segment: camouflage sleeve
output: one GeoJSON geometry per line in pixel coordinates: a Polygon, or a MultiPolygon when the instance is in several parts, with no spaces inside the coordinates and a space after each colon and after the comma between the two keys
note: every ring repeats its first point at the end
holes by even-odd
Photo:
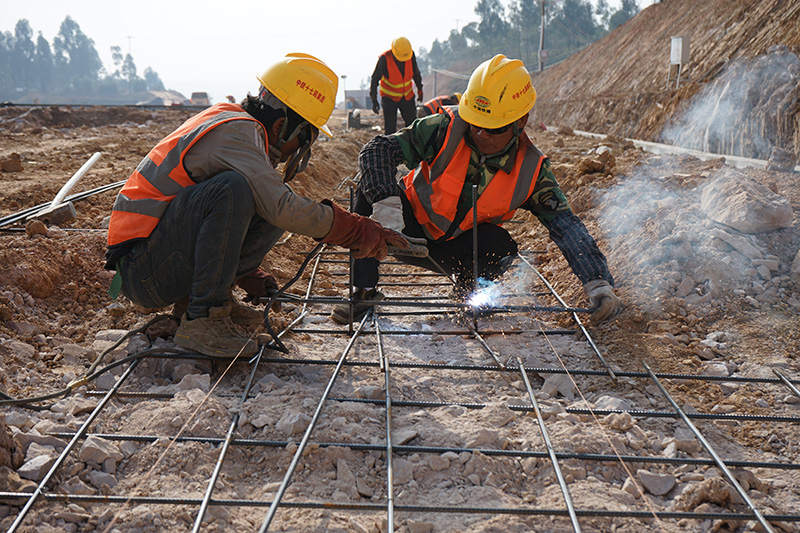
{"type": "Polygon", "coordinates": [[[442,148],[450,120],[449,116],[443,113],[438,113],[421,118],[413,122],[410,126],[404,128],[391,135],[398,140],[403,156],[403,161],[409,170],[416,168],[423,161],[431,163],[442,148]]]}
{"type": "Polygon", "coordinates": [[[532,195],[522,207],[533,213],[546,228],[552,241],[558,246],[574,273],[582,283],[600,279],[606,280],[613,286],[614,282],[605,257],[583,223],[571,210],[565,195],[560,188],[550,167],[549,160],[544,161],[532,195]]]}
{"type": "Polygon", "coordinates": [[[544,225],[545,221],[551,220],[558,214],[564,212],[571,212],[567,199],[560,187],[551,169],[549,159],[545,159],[543,163],[533,192],[527,201],[521,207],[528,210],[533,213],[544,225]]]}

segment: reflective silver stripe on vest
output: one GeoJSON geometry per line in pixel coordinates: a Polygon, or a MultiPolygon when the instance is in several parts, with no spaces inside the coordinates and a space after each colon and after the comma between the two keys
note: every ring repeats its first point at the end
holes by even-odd
{"type": "MultiPolygon", "coordinates": [[[[155,189],[165,196],[175,196],[184,188],[172,179],[169,174],[176,168],[182,165],[182,159],[185,152],[195,140],[214,127],[226,121],[233,119],[249,119],[249,114],[242,112],[223,111],[198,125],[184,135],[180,136],[175,145],[166,155],[160,165],[157,165],[147,156],[140,162],[136,169],[155,189]]],[[[167,207],[169,202],[149,198],[145,199],[133,200],[120,193],[115,200],[113,210],[122,211],[160,218],[167,207]]]]}
{"type": "Polygon", "coordinates": [[[467,122],[460,118],[458,111],[456,106],[449,107],[453,116],[451,130],[446,144],[438,154],[431,167],[431,174],[437,176],[441,175],[449,164],[456,150],[464,137],[469,126],[467,122]]]}
{"type": "Polygon", "coordinates": [[[149,216],[160,217],[163,212],[166,208],[167,203],[159,200],[151,199],[147,199],[133,200],[126,196],[120,192],[116,198],[113,207],[113,211],[121,211],[149,216]]]}
{"type": "Polygon", "coordinates": [[[535,182],[538,177],[535,173],[541,159],[545,157],[544,155],[535,145],[531,144],[528,148],[520,168],[514,192],[511,199],[509,211],[516,209],[524,203],[529,198],[531,181],[535,182]],[[518,179],[521,177],[526,177],[526,179],[518,179]]]}
{"type": "MultiPolygon", "coordinates": [[[[433,193],[432,183],[440,176],[447,167],[467,130],[468,124],[458,116],[457,108],[451,109],[453,116],[449,134],[445,144],[429,168],[431,184],[426,181],[423,174],[421,164],[416,168],[413,183],[414,188],[421,204],[428,215],[432,223],[445,234],[452,223],[447,217],[434,212],[431,200],[433,193]]],[[[429,239],[434,237],[428,234],[429,239]]],[[[424,228],[426,233],[428,229],[424,228]]]]}

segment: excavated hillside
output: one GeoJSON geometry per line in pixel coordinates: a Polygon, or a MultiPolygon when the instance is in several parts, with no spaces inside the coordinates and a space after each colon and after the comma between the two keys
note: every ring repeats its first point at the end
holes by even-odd
{"type": "Polygon", "coordinates": [[[772,145],[784,149],[796,156],[800,150],[800,37],[800,2],[780,0],[664,0],[649,7],[601,40],[557,65],[533,76],[539,99],[534,109],[535,118],[545,124],[567,125],[576,129],[651,141],[668,142],[719,153],[767,159],[772,145]],[[682,76],[679,88],[675,88],[677,66],[673,67],[669,88],[667,81],[673,35],[689,39],[690,61],[682,76]]]}

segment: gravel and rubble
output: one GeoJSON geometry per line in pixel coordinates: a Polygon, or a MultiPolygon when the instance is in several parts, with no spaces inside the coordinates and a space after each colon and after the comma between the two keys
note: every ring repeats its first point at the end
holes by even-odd
{"type": "MultiPolygon", "coordinates": [[[[723,158],[707,161],[681,156],[651,155],[616,137],[599,140],[572,135],[568,127],[553,132],[529,127],[531,138],[549,157],[570,202],[606,254],[626,309],[610,324],[589,330],[611,368],[641,373],[644,361],[658,373],[773,378],[775,369],[796,381],[800,375],[800,221],[800,194],[795,173],[729,168],[723,158]]],[[[173,351],[171,322],[125,337],[164,310],[146,310],[107,295],[111,274],[102,269],[105,238],[102,223],[114,199],[114,190],[75,204],[80,217],[68,227],[6,232],[0,238],[0,391],[12,397],[31,397],[59,390],[81,377],[100,354],[123,341],[106,355],[110,363],[149,348],[173,351]]],[[[133,494],[201,498],[220,450],[208,442],[170,442],[177,433],[201,437],[224,437],[248,377],[249,367],[182,358],[144,359],[125,386],[164,398],[113,401],[92,429],[94,433],[159,435],[156,440],[136,443],[93,437],[81,442],[53,483],[58,490],[74,495],[133,494]]],[[[511,408],[528,403],[524,381],[518,372],[453,372],[446,366],[494,364],[474,338],[433,334],[384,338],[391,362],[443,364],[445,370],[393,369],[393,399],[450,403],[439,407],[397,409],[393,417],[394,444],[501,450],[543,450],[544,442],[534,414],[511,408]],[[483,409],[464,408],[459,402],[482,403],[483,409]]],[[[0,131],[1,157],[19,154],[20,172],[4,172],[0,217],[48,200],[94,151],[104,154],[78,188],[83,190],[124,179],[150,147],[185,118],[182,111],[115,111],[106,119],[98,109],[65,109],[23,114],[12,108],[0,110],[0,120],[14,126],[0,131]]],[[[669,410],[669,404],[647,379],[576,376],[543,372],[531,376],[551,440],[559,451],[704,459],[708,454],[680,420],[618,413],[595,417],[574,410],[669,410]]],[[[387,459],[385,453],[356,447],[385,441],[383,376],[374,366],[346,367],[337,383],[335,395],[373,401],[332,403],[326,408],[285,499],[385,503],[387,459]],[[318,442],[349,442],[355,446],[319,446],[318,442]]],[[[214,497],[269,499],[273,497],[331,373],[328,366],[275,363],[266,364],[242,409],[237,434],[242,439],[291,442],[285,447],[235,446],[214,497]]],[[[563,508],[563,498],[549,459],[466,452],[398,454],[393,460],[396,501],[411,505],[563,508]]],[[[631,464],[569,460],[560,465],[577,508],[712,511],[743,509],[741,499],[714,465],[631,464]]],[[[61,435],[77,430],[99,400],[91,391],[111,388],[124,370],[118,366],[42,411],[2,406],[0,421],[0,491],[32,491],[69,440],[61,435]]],[[[184,531],[191,528],[196,510],[187,506],[70,504],[37,507],[29,523],[32,531],[184,531]]],[[[686,411],[800,417],[800,399],[784,387],[755,383],[669,380],[667,387],[686,411]]],[[[800,434],[795,423],[696,422],[721,456],[743,461],[800,462],[800,434]]],[[[505,360],[534,368],[602,368],[581,336],[542,336],[534,332],[490,336],[485,341],[505,360]]],[[[355,171],[358,150],[376,131],[339,127],[333,139],[318,143],[308,169],[291,186],[314,199],[347,196],[338,185],[355,171]]],[[[567,518],[399,512],[400,531],[572,531],[567,518]]],[[[541,225],[525,212],[509,228],[523,250],[537,250],[535,266],[572,306],[588,306],[580,286],[541,225]]],[[[760,468],[734,470],[737,479],[764,514],[795,513],[800,506],[800,471],[760,468]]],[[[385,513],[347,513],[336,510],[296,509],[277,513],[276,528],[288,531],[386,531],[385,513]]],[[[755,523],[587,517],[580,521],[586,531],[748,531],[755,523]]],[[[264,264],[282,282],[289,281],[315,242],[291,234],[269,253],[264,264]]],[[[290,357],[332,359],[345,348],[346,337],[302,333],[285,337],[290,357]]],[[[204,531],[236,531],[257,529],[265,512],[210,506],[204,531]]],[[[486,317],[487,324],[510,331],[573,325],[566,319],[515,314],[486,317]]],[[[387,328],[444,329],[450,320],[391,315],[381,319],[387,328]]],[[[325,295],[347,296],[346,277],[336,276],[335,267],[322,267],[318,275],[325,295]]],[[[367,336],[353,348],[353,361],[376,361],[376,339],[367,336]]],[[[273,318],[278,326],[298,317],[299,307],[288,302],[273,318]]],[[[0,528],[8,528],[19,507],[0,501],[0,528]]],[[[333,325],[322,310],[303,319],[306,325],[333,325]]],[[[518,276],[521,267],[503,278],[529,290],[534,281],[518,276]]],[[[797,524],[783,522],[775,530],[797,531],[797,524]]]]}

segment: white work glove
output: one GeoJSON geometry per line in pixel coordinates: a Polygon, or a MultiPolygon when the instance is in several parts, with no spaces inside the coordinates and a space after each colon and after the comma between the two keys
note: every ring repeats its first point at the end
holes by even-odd
{"type": "Polygon", "coordinates": [[[402,234],[411,244],[425,245],[427,241],[423,238],[416,238],[403,234],[403,230],[405,226],[403,215],[401,198],[398,196],[390,196],[373,204],[373,213],[370,217],[384,227],[395,231],[402,234]]]}
{"type": "Polygon", "coordinates": [[[590,307],[594,310],[590,316],[589,320],[593,325],[597,325],[613,318],[623,310],[622,300],[615,295],[611,286],[606,280],[594,280],[584,284],[583,288],[586,295],[590,301],[590,307]]]}
{"type": "Polygon", "coordinates": [[[384,227],[401,233],[405,226],[403,217],[401,197],[397,196],[391,196],[377,202],[372,205],[373,209],[373,213],[370,218],[378,222],[384,227]]]}

